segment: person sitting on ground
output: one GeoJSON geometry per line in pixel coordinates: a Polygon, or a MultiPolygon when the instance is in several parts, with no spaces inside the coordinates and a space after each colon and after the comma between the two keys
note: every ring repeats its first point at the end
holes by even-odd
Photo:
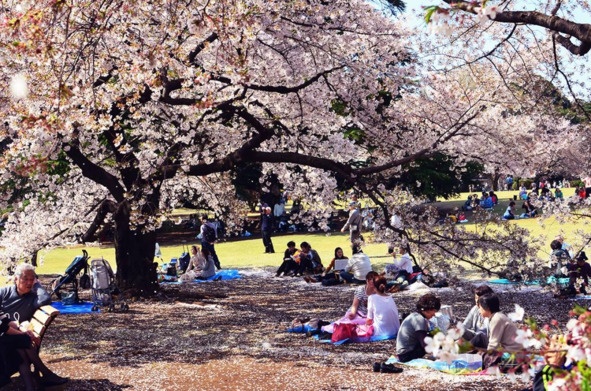
{"type": "Polygon", "coordinates": [[[446,220],[449,222],[453,224],[456,224],[458,221],[457,215],[452,211],[451,211],[447,213],[446,220]]]}
{"type": "Polygon", "coordinates": [[[586,289],[589,284],[589,278],[591,275],[591,265],[587,261],[588,259],[584,251],[582,251],[577,255],[575,263],[571,263],[568,265],[569,275],[569,288],[571,292],[576,293],[577,291],[576,287],[579,286],[578,291],[582,294],[587,295],[586,289]]]}
{"type": "MultiPolygon", "coordinates": [[[[374,278],[379,275],[377,272],[371,271],[366,274],[366,282],[364,286],[360,286],[355,289],[353,299],[352,305],[347,311],[343,318],[323,327],[315,332],[310,333],[312,334],[327,333],[332,334],[334,330],[334,325],[341,323],[352,323],[358,325],[365,325],[367,320],[368,302],[368,297],[376,293],[376,289],[374,285],[374,278]]],[[[326,336],[322,339],[327,339],[326,336]]]]}
{"type": "Polygon", "coordinates": [[[386,288],[387,281],[383,275],[378,275],[373,277],[373,282],[376,292],[368,297],[367,318],[367,325],[373,326],[373,332],[372,337],[392,337],[396,335],[400,327],[400,321],[397,307],[392,296],[387,293],[386,288]]]}
{"type": "Polygon", "coordinates": [[[323,285],[327,286],[336,285],[340,283],[340,276],[339,274],[342,269],[343,268],[335,269],[336,261],[346,262],[349,258],[345,256],[341,247],[336,247],[334,253],[334,258],[330,262],[328,266],[323,273],[318,275],[312,276],[305,276],[304,279],[308,282],[322,282],[323,285]]]}
{"type": "Polygon", "coordinates": [[[552,250],[550,261],[550,268],[554,271],[553,275],[557,278],[566,277],[566,270],[564,269],[570,262],[571,258],[569,254],[566,250],[562,248],[562,243],[556,239],[551,242],[550,246],[552,250]]]}
{"type": "Polygon", "coordinates": [[[490,191],[489,194],[490,197],[493,204],[493,205],[497,205],[498,203],[498,196],[493,192],[495,191],[490,191]]]}
{"type": "Polygon", "coordinates": [[[523,350],[523,345],[515,341],[517,334],[517,327],[504,313],[500,312],[500,304],[498,296],[492,292],[479,297],[478,302],[479,310],[482,317],[489,319],[489,338],[486,352],[483,356],[483,367],[486,368],[500,363],[502,354],[504,352],[514,353],[523,350]]]}
{"type": "Polygon", "coordinates": [[[557,235],[555,238],[555,240],[559,241],[561,245],[561,248],[567,252],[569,254],[570,258],[573,258],[574,256],[573,248],[572,247],[569,243],[565,242],[564,237],[561,235],[557,235]]]}
{"type": "Polygon", "coordinates": [[[291,273],[296,273],[300,265],[296,262],[295,258],[298,251],[296,247],[296,243],[293,241],[289,241],[287,244],[287,248],[284,253],[283,260],[281,265],[276,273],[277,278],[283,274],[285,276],[291,273]]]}
{"type": "Polygon", "coordinates": [[[51,297],[47,291],[43,288],[37,279],[34,266],[26,263],[21,263],[15,268],[14,284],[0,288],[0,306],[5,313],[9,314],[11,320],[19,322],[32,319],[33,315],[37,309],[45,305],[51,304],[51,297]]]}
{"type": "MultiPolygon", "coordinates": [[[[200,252],[199,252],[194,256],[192,257],[188,268],[186,273],[192,272],[195,279],[205,280],[215,275],[216,274],[215,265],[213,258],[207,249],[202,247],[200,252]]],[[[197,248],[194,245],[193,248],[197,248]]]]}
{"type": "Polygon", "coordinates": [[[355,245],[352,247],[353,253],[352,258],[348,262],[346,267],[344,271],[340,273],[340,278],[348,283],[360,284],[364,284],[366,275],[372,270],[371,262],[368,256],[364,254],[359,245],[355,245]]]}
{"type": "Polygon", "coordinates": [[[486,348],[488,345],[488,329],[489,319],[482,317],[479,310],[478,301],[480,297],[486,294],[490,294],[495,292],[488,286],[486,285],[477,286],[474,290],[475,305],[472,307],[463,323],[464,329],[463,339],[470,342],[475,348],[486,348]]]}
{"type": "Polygon", "coordinates": [[[476,193],[472,195],[472,209],[479,207],[481,201],[478,195],[476,193]]]}
{"type": "Polygon", "coordinates": [[[566,360],[566,354],[568,351],[567,337],[565,335],[557,334],[553,334],[547,341],[547,345],[544,350],[543,348],[546,365],[534,373],[533,380],[532,391],[547,391],[549,383],[553,380],[555,375],[558,374],[564,373],[565,370],[569,370],[573,364],[576,366],[576,363],[571,363],[568,367],[565,368],[566,360]]]}
{"type": "Polygon", "coordinates": [[[458,214],[457,219],[459,223],[466,223],[468,221],[464,212],[462,211],[461,210],[458,214]]]}
{"type": "Polygon", "coordinates": [[[470,194],[462,207],[462,210],[469,211],[473,209],[472,202],[473,202],[473,198],[470,194]]]}
{"type": "Polygon", "coordinates": [[[511,200],[503,216],[503,219],[508,220],[516,219],[515,218],[514,212],[515,206],[515,202],[511,200]]]}
{"type": "Polygon", "coordinates": [[[522,206],[522,208],[524,211],[520,217],[524,218],[531,217],[535,217],[537,213],[536,208],[532,205],[530,200],[528,196],[528,199],[524,200],[524,202],[522,206]]]}
{"type": "Polygon", "coordinates": [[[324,269],[319,255],[316,250],[313,250],[310,244],[306,242],[302,242],[300,245],[300,252],[298,257],[296,261],[299,265],[295,275],[298,276],[302,276],[306,273],[313,274],[317,274],[321,273],[324,269]]]}
{"type": "Polygon", "coordinates": [[[425,347],[425,339],[431,330],[431,326],[429,320],[434,317],[436,313],[441,307],[441,303],[439,298],[432,294],[427,294],[420,297],[416,305],[417,312],[413,312],[404,319],[399,329],[396,342],[396,352],[400,362],[407,362],[417,358],[421,358],[426,354],[425,347]]]}
{"type": "Polygon", "coordinates": [[[388,284],[388,289],[391,290],[394,286],[401,290],[408,285],[409,276],[413,273],[413,262],[407,250],[406,246],[400,245],[398,249],[401,255],[399,259],[396,259],[396,253],[392,251],[393,263],[386,265],[385,270],[386,276],[392,280],[388,284]]]}
{"type": "Polygon", "coordinates": [[[484,209],[492,209],[494,206],[493,200],[486,191],[482,193],[482,198],[480,202],[480,207],[484,209]]]}
{"type": "Polygon", "coordinates": [[[335,262],[338,260],[346,260],[350,259],[348,257],[344,255],[343,249],[341,247],[337,247],[334,251],[334,257],[330,262],[325,271],[325,274],[327,274],[334,270],[337,271],[335,268],[335,262]]]}

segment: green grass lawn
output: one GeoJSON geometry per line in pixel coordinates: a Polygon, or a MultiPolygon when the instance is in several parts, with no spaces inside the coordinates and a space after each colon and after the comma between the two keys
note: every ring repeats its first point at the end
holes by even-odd
{"type": "MultiPolygon", "coordinates": [[[[265,254],[261,238],[247,239],[218,243],[216,249],[223,268],[279,266],[288,241],[293,240],[298,246],[303,241],[308,241],[319,253],[325,263],[333,257],[335,247],[342,247],[350,257],[350,248],[348,238],[348,234],[340,233],[327,234],[323,233],[311,233],[307,234],[292,234],[273,237],[276,254],[265,254]]],[[[61,248],[40,252],[40,258],[41,263],[38,269],[38,274],[62,274],[74,258],[82,253],[82,249],[86,248],[91,258],[104,258],[110,262],[113,268],[116,268],[114,248],[110,247],[76,247],[61,248]]],[[[546,236],[548,243],[558,234],[563,234],[568,242],[578,250],[580,245],[575,234],[576,229],[591,229],[582,223],[576,225],[570,224],[562,225],[555,219],[545,219],[543,226],[539,223],[543,220],[535,218],[512,221],[511,224],[518,224],[529,229],[533,237],[546,236]]],[[[371,257],[381,257],[371,260],[377,264],[384,263],[389,258],[382,258],[387,252],[387,245],[371,243],[364,247],[364,252],[371,257]]],[[[161,245],[162,259],[159,263],[167,262],[172,258],[179,257],[183,251],[183,245],[161,245]]],[[[499,203],[495,208],[495,212],[502,214],[509,202],[519,192],[515,191],[498,191],[499,203]]],[[[460,207],[469,194],[463,193],[453,199],[436,203],[448,208],[456,206],[460,207]]],[[[564,189],[565,198],[572,195],[574,188],[564,189]]],[[[540,256],[545,257],[549,250],[542,249],[540,256]]],[[[196,211],[182,210],[183,214],[190,214],[196,211]]],[[[198,244],[198,240],[194,242],[187,245],[198,244]]]]}
{"type": "MultiPolygon", "coordinates": [[[[279,267],[282,261],[283,253],[286,248],[286,243],[291,240],[295,241],[298,246],[303,241],[308,241],[319,254],[324,263],[332,259],[335,247],[342,247],[347,255],[351,254],[348,234],[341,233],[328,235],[323,233],[298,234],[275,236],[273,240],[276,254],[265,254],[263,244],[260,238],[223,242],[216,244],[216,249],[223,268],[252,267],[274,266],[279,267]]],[[[115,253],[113,247],[79,247],[60,248],[42,252],[40,256],[43,263],[37,268],[38,274],[62,274],[75,257],[82,254],[83,248],[87,250],[91,258],[104,258],[110,262],[112,267],[115,268],[115,253]]],[[[183,251],[183,245],[175,245],[171,246],[161,245],[161,249],[163,261],[167,262],[172,258],[179,257],[183,251]]],[[[364,252],[370,256],[383,256],[387,254],[387,244],[369,244],[364,247],[364,252]]],[[[388,258],[377,258],[378,262],[384,261],[388,258]]],[[[187,245],[199,244],[198,240],[187,245]]]]}

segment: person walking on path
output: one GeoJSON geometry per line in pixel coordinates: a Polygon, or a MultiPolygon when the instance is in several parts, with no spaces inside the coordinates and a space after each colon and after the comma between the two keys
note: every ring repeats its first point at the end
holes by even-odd
{"type": "Polygon", "coordinates": [[[358,245],[360,240],[362,220],[361,214],[357,208],[358,203],[352,200],[349,204],[349,217],[346,223],[341,230],[341,232],[345,232],[349,228],[350,236],[350,240],[352,245],[358,245]]]}
{"type": "Polygon", "coordinates": [[[217,239],[217,232],[214,225],[208,221],[208,217],[206,213],[201,216],[201,223],[200,232],[201,244],[203,248],[207,250],[213,259],[216,269],[220,270],[221,268],[220,262],[215,249],[214,245],[217,239]]]}

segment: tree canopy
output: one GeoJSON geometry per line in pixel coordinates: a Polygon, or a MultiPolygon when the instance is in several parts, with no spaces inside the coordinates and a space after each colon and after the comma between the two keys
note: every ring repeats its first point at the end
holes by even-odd
{"type": "Polygon", "coordinates": [[[242,1],[57,1],[43,0],[32,3],[2,3],[3,28],[0,32],[1,89],[12,94],[0,97],[5,126],[0,130],[5,150],[0,160],[0,186],[26,187],[26,191],[0,195],[1,206],[13,205],[0,240],[1,259],[21,259],[43,246],[59,245],[69,235],[78,234],[86,242],[106,223],[114,224],[118,285],[150,294],[155,287],[154,252],[155,232],[178,204],[189,200],[226,214],[228,229],[238,228],[247,205],[234,196],[233,173],[237,167],[253,164],[261,166],[263,176],[271,174],[310,207],[300,213],[303,221],[330,216],[339,181],[359,189],[381,206],[386,223],[393,211],[405,217],[410,230],[395,230],[394,234],[435,260],[453,255],[471,263],[480,244],[491,250],[490,256],[514,250],[520,257],[531,251],[514,226],[494,237],[434,226],[430,217],[417,218],[401,208],[422,202],[383,186],[387,178],[400,177],[413,161],[444,153],[460,164],[477,156],[482,161],[519,165],[525,155],[543,158],[558,139],[566,142],[577,129],[566,120],[557,120],[537,94],[520,94],[515,86],[528,87],[521,74],[493,75],[486,66],[437,72],[432,63],[422,62],[411,47],[410,32],[363,1],[322,1],[292,2],[242,1]],[[528,145],[527,153],[519,149],[508,156],[507,145],[528,145]],[[349,137],[348,130],[360,130],[363,137],[349,137]]]}

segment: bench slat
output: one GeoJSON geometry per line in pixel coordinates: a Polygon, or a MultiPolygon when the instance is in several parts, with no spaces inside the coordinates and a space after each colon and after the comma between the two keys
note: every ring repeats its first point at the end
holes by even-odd
{"type": "Polygon", "coordinates": [[[30,321],[30,326],[32,326],[32,330],[38,337],[42,338],[44,333],[46,329],[46,325],[43,323],[41,323],[34,318],[30,321]]]}
{"type": "Polygon", "coordinates": [[[41,310],[42,311],[53,318],[54,318],[60,313],[59,310],[58,310],[50,305],[46,305],[41,307],[37,310],[41,310]]]}
{"type": "Polygon", "coordinates": [[[33,316],[33,319],[44,325],[46,325],[52,322],[53,318],[44,312],[42,311],[36,311],[33,316]]]}

